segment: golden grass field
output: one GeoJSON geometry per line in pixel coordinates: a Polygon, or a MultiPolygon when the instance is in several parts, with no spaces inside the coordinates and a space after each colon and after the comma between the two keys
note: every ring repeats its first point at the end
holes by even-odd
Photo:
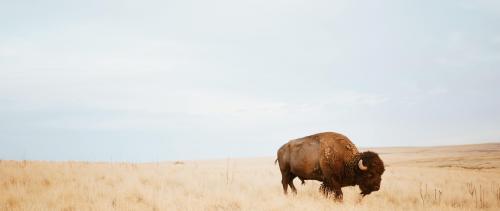
{"type": "Polygon", "coordinates": [[[279,167],[273,163],[275,157],[247,159],[230,159],[207,161],[184,161],[137,164],[126,163],[53,162],[31,161],[0,161],[0,210],[7,210],[329,210],[333,209],[350,210],[500,210],[500,143],[492,144],[470,145],[424,148],[379,148],[373,150],[379,153],[386,164],[380,191],[375,192],[360,200],[358,187],[344,187],[344,201],[340,203],[322,196],[318,190],[320,183],[308,180],[304,186],[296,179],[298,194],[285,196],[282,191],[279,167]]]}

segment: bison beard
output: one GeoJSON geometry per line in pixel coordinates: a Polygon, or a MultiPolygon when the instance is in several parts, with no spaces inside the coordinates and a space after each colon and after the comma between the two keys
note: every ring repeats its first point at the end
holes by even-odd
{"type": "Polygon", "coordinates": [[[365,196],[379,189],[382,175],[384,171],[384,165],[382,161],[376,153],[370,151],[359,153],[357,149],[348,138],[340,134],[332,132],[326,132],[313,135],[302,138],[289,141],[279,149],[277,158],[282,176],[282,182],[284,193],[287,194],[288,185],[295,194],[296,190],[293,184],[293,180],[296,176],[303,182],[306,180],[317,180],[323,182],[320,188],[320,192],[326,196],[335,195],[336,199],[341,200],[343,196],[341,188],[347,186],[351,186],[358,185],[361,191],[361,195],[365,196]]]}

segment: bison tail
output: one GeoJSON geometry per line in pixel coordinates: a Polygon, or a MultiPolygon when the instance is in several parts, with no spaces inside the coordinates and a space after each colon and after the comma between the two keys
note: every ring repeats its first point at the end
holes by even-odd
{"type": "Polygon", "coordinates": [[[276,158],[276,160],[274,162],[276,165],[278,161],[278,158],[276,158]]]}

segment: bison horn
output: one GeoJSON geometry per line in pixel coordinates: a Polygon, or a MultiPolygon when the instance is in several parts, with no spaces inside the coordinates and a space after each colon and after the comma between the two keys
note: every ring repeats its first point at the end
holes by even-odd
{"type": "Polygon", "coordinates": [[[368,169],[368,167],[363,164],[363,160],[361,158],[358,163],[358,165],[359,169],[364,171],[368,169]]]}

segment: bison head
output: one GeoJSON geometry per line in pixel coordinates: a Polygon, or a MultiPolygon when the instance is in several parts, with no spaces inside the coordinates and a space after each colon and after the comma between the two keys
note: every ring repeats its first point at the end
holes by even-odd
{"type": "Polygon", "coordinates": [[[370,194],[371,192],[379,190],[381,182],[381,177],[384,171],[385,171],[383,162],[375,152],[367,151],[360,154],[360,159],[357,166],[357,174],[356,179],[360,189],[363,196],[370,194]]]}

